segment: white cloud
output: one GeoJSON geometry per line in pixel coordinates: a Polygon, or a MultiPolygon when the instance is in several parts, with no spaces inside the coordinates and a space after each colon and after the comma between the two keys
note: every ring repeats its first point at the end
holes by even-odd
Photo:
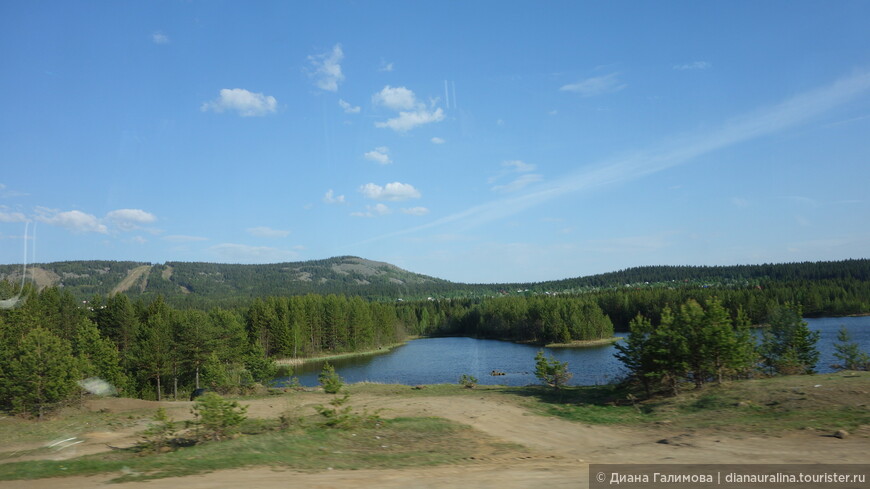
{"type": "Polygon", "coordinates": [[[233,89],[221,89],[218,98],[212,101],[203,103],[201,107],[202,111],[213,111],[220,114],[226,110],[235,111],[242,117],[259,116],[263,116],[276,111],[277,107],[277,100],[271,96],[266,96],[261,93],[254,93],[244,89],[237,88],[233,89]]]}
{"type": "Polygon", "coordinates": [[[625,88],[627,84],[623,83],[618,79],[619,73],[611,73],[611,74],[595,77],[587,78],[576,83],[564,85],[559,90],[577,93],[584,97],[590,97],[619,91],[625,88]]]}
{"type": "Polygon", "coordinates": [[[416,107],[418,103],[415,96],[414,92],[404,87],[392,87],[387,84],[381,91],[372,96],[373,103],[377,105],[382,105],[390,109],[398,111],[412,109],[416,107]]]}
{"type": "Polygon", "coordinates": [[[28,220],[24,214],[19,212],[7,212],[0,209],[0,222],[10,223],[21,222],[27,222],[28,220]]]}
{"type": "Polygon", "coordinates": [[[534,171],[537,165],[526,163],[520,160],[511,160],[502,162],[502,166],[510,169],[515,172],[524,173],[534,171]]]}
{"type": "Polygon", "coordinates": [[[151,34],[152,42],[156,44],[168,44],[170,41],[169,37],[160,31],[157,31],[151,34]]]}
{"type": "Polygon", "coordinates": [[[682,71],[688,70],[702,70],[711,68],[712,64],[708,62],[704,61],[694,61],[696,62],[674,65],[672,69],[682,71]]]}
{"type": "Polygon", "coordinates": [[[417,126],[433,122],[438,122],[444,119],[444,114],[441,108],[437,108],[434,112],[422,108],[413,112],[400,112],[398,117],[389,119],[384,122],[376,122],[375,126],[381,128],[389,128],[399,132],[405,132],[417,126]]]}
{"type": "Polygon", "coordinates": [[[287,230],[278,230],[263,226],[258,227],[248,228],[246,231],[250,234],[257,237],[272,238],[279,238],[288,236],[291,232],[287,230]]]}
{"type": "Polygon", "coordinates": [[[521,174],[509,183],[494,186],[490,189],[495,192],[505,193],[514,192],[523,188],[532,183],[540,181],[543,179],[542,175],[530,173],[536,169],[536,165],[519,160],[503,161],[501,165],[504,169],[499,174],[489,179],[489,183],[493,183],[512,174],[521,174]]]}
{"type": "Polygon", "coordinates": [[[376,122],[375,126],[381,128],[389,128],[399,132],[405,132],[417,126],[433,122],[438,122],[444,119],[444,111],[440,108],[427,107],[424,103],[417,101],[414,92],[404,87],[392,87],[388,85],[372,97],[373,103],[399,112],[398,116],[383,122],[376,122]]]}
{"type": "Polygon", "coordinates": [[[529,174],[524,174],[518,177],[508,184],[502,185],[497,185],[492,187],[491,190],[495,192],[506,193],[518,191],[532,183],[541,181],[544,178],[539,174],[535,174],[527,173],[529,174]]]}
{"type": "Polygon", "coordinates": [[[345,203],[345,196],[343,195],[334,196],[334,193],[332,189],[329,189],[325,194],[322,200],[328,204],[341,204],[345,203]]]}
{"type": "Polygon", "coordinates": [[[741,197],[734,197],[731,199],[731,203],[735,206],[739,208],[745,208],[750,206],[750,202],[746,199],[741,197]]]}
{"type": "Polygon", "coordinates": [[[429,140],[434,144],[443,144],[446,142],[443,138],[437,137],[433,137],[429,140]]]}
{"type": "Polygon", "coordinates": [[[374,161],[382,165],[390,164],[392,161],[389,156],[389,148],[384,146],[375,148],[374,150],[365,153],[364,157],[370,161],[374,161]]]}
{"type": "Polygon", "coordinates": [[[382,186],[372,183],[365,184],[359,188],[365,197],[375,200],[394,201],[402,201],[421,197],[420,192],[415,188],[412,185],[398,182],[393,182],[382,186]]]}
{"type": "Polygon", "coordinates": [[[410,208],[403,208],[401,211],[405,214],[413,215],[417,216],[421,216],[429,213],[429,209],[422,207],[414,207],[410,208]]]}
{"type": "Polygon", "coordinates": [[[870,92],[870,72],[858,72],[822,87],[799,94],[778,104],[748,113],[742,117],[726,121],[709,131],[672,139],[654,147],[638,151],[629,156],[605,160],[554,180],[533,190],[483,203],[421,225],[375,237],[363,242],[367,243],[448,225],[453,229],[466,229],[508,217],[530,208],[569,194],[586,192],[603,187],[634,180],[695,161],[698,157],[748,141],[804,125],[825,114],[870,92]]]}
{"type": "Polygon", "coordinates": [[[369,218],[391,214],[392,210],[387,206],[383,204],[379,203],[375,205],[366,205],[366,212],[353,212],[349,215],[356,217],[362,217],[369,218]]]}
{"type": "Polygon", "coordinates": [[[394,69],[394,63],[390,62],[391,63],[388,63],[382,59],[381,64],[378,71],[385,72],[392,72],[394,69]]]}
{"type": "Polygon", "coordinates": [[[228,243],[223,243],[209,248],[210,251],[218,256],[223,260],[236,263],[270,263],[296,260],[300,254],[294,251],[270,247],[259,247],[240,244],[228,243]]]}
{"type": "Polygon", "coordinates": [[[188,242],[193,242],[206,241],[209,239],[205,237],[183,235],[168,235],[170,236],[165,236],[161,239],[171,242],[181,243],[188,242]]]}
{"type": "Polygon", "coordinates": [[[122,231],[131,231],[137,229],[142,225],[153,223],[157,220],[156,216],[140,209],[120,209],[109,212],[106,216],[106,220],[114,225],[122,231]]]}
{"type": "Polygon", "coordinates": [[[345,113],[350,114],[357,114],[361,112],[361,106],[353,106],[349,103],[340,98],[338,103],[340,107],[344,110],[345,113]]]}
{"type": "Polygon", "coordinates": [[[128,242],[136,244],[143,244],[147,243],[147,241],[144,237],[140,236],[135,236],[126,241],[128,242]]]}
{"type": "Polygon", "coordinates": [[[307,56],[314,69],[311,75],[315,80],[315,85],[322,90],[334,92],[338,90],[338,86],[345,78],[342,72],[340,63],[343,59],[344,55],[340,44],[336,44],[331,51],[320,54],[307,56]]]}
{"type": "Polygon", "coordinates": [[[38,217],[39,220],[48,224],[62,227],[74,233],[81,233],[94,232],[102,234],[108,233],[108,229],[96,216],[76,210],[62,212],[56,212],[48,214],[43,214],[38,217]]]}

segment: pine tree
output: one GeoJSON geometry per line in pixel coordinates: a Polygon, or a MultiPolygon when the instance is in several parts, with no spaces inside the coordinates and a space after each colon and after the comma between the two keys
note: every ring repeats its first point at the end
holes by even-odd
{"type": "Polygon", "coordinates": [[[821,333],[810,331],[807,324],[802,318],[802,311],[800,307],[787,303],[781,306],[776,307],[770,312],[768,320],[769,326],[764,332],[760,349],[763,361],[769,370],[781,374],[812,374],[819,358],[819,353],[815,346],[821,333]]]}
{"type": "Polygon", "coordinates": [[[834,344],[835,351],[834,356],[841,362],[831,367],[842,370],[870,370],[870,356],[866,353],[860,350],[858,343],[852,341],[848,331],[845,326],[841,326],[838,332],[838,343],[834,344]]]}
{"type": "Polygon", "coordinates": [[[41,419],[46,411],[56,407],[76,391],[76,381],[79,376],[69,343],[63,340],[44,328],[35,328],[24,337],[18,346],[17,351],[12,351],[12,358],[9,363],[6,393],[15,412],[28,413],[36,413],[41,419]]]}
{"type": "Polygon", "coordinates": [[[560,390],[567,385],[573,375],[568,369],[568,363],[559,361],[551,357],[545,359],[543,350],[539,350],[535,358],[536,365],[535,372],[536,377],[544,383],[552,387],[557,390],[560,390]]]}
{"type": "Polygon", "coordinates": [[[95,324],[88,319],[82,319],[80,322],[73,350],[75,356],[78,361],[79,369],[82,378],[97,377],[108,383],[113,388],[106,391],[106,393],[114,393],[127,391],[128,385],[128,379],[122,368],[118,352],[113,342],[100,334],[95,324]]]}
{"type": "Polygon", "coordinates": [[[658,363],[654,360],[651,342],[653,327],[649,319],[638,314],[630,323],[630,334],[623,344],[618,343],[614,345],[617,351],[614,356],[628,369],[629,375],[639,382],[643,387],[647,397],[651,397],[653,385],[661,381],[662,375],[658,363]]]}
{"type": "Polygon", "coordinates": [[[156,383],[155,387],[156,397],[158,401],[162,400],[163,392],[163,381],[171,372],[173,349],[171,332],[169,319],[160,314],[155,314],[147,319],[140,328],[134,355],[134,362],[140,375],[145,381],[153,379],[156,383]]]}

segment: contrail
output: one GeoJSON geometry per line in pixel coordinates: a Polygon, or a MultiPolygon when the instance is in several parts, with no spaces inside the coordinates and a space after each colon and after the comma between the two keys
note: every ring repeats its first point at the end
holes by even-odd
{"type": "Polygon", "coordinates": [[[523,194],[484,203],[421,225],[370,238],[356,244],[364,244],[413,233],[449,224],[465,229],[514,215],[524,210],[565,195],[633,180],[684,164],[702,155],[750,140],[779,132],[802,124],[852,100],[870,90],[870,73],[862,72],[836,81],[832,84],[797,95],[777,105],[759,110],[726,122],[713,131],[689,137],[674,139],[662,145],[628,155],[603,161],[557,179],[534,187],[523,194]]]}

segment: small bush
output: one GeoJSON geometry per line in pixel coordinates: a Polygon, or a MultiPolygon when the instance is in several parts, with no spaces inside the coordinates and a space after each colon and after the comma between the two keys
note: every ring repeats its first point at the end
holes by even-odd
{"type": "Polygon", "coordinates": [[[535,374],[538,379],[557,390],[567,385],[573,375],[568,369],[568,363],[559,361],[551,357],[549,359],[545,358],[542,350],[537,353],[535,358],[536,362],[536,367],[535,374]]]}
{"type": "Polygon", "coordinates": [[[143,441],[139,444],[143,451],[159,453],[166,447],[172,448],[173,440],[176,435],[176,427],[174,421],[167,416],[165,409],[161,407],[157,409],[156,413],[152,419],[154,421],[143,433],[143,441]]]}
{"type": "Polygon", "coordinates": [[[192,411],[197,434],[200,440],[211,440],[218,441],[228,438],[237,433],[240,425],[246,418],[247,406],[241,406],[235,401],[226,400],[214,392],[209,392],[198,398],[193,407],[192,411]]]}
{"type": "Polygon", "coordinates": [[[459,384],[469,389],[473,388],[477,385],[478,381],[476,377],[466,374],[462,374],[459,379],[459,384]]]}
{"type": "Polygon", "coordinates": [[[323,388],[325,392],[332,394],[337,394],[344,385],[344,383],[340,376],[336,373],[334,368],[328,361],[324,365],[322,370],[318,377],[319,382],[323,388]]]}

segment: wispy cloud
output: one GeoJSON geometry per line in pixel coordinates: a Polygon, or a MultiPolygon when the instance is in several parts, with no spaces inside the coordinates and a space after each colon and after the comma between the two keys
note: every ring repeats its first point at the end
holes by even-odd
{"type": "Polygon", "coordinates": [[[344,110],[345,113],[350,114],[357,114],[361,112],[361,106],[354,106],[347,102],[342,99],[340,99],[338,103],[340,107],[344,110]]]}
{"type": "Polygon", "coordinates": [[[584,192],[637,179],[688,163],[700,156],[757,138],[773,134],[799,126],[870,91],[870,72],[864,72],[839,79],[831,84],[800,94],[783,102],[725,122],[716,129],[691,136],[674,139],[660,146],[638,151],[628,156],[606,160],[538,186],[529,191],[474,206],[428,223],[372,238],[368,242],[417,232],[450,224],[454,228],[469,228],[514,215],[524,210],[569,194],[584,192]]]}
{"type": "Polygon", "coordinates": [[[119,229],[123,231],[130,231],[141,228],[141,226],[153,223],[158,219],[155,215],[140,209],[120,209],[109,212],[106,216],[106,220],[114,225],[119,229]]]}
{"type": "Polygon", "coordinates": [[[611,74],[601,76],[588,78],[572,84],[563,85],[560,90],[579,94],[584,97],[590,97],[617,92],[627,87],[627,84],[622,82],[619,78],[619,73],[609,73],[611,74]]]}
{"type": "Polygon", "coordinates": [[[246,231],[251,235],[256,237],[271,238],[282,238],[288,236],[291,232],[287,230],[283,230],[273,229],[269,227],[260,226],[258,227],[248,228],[246,231]]]}
{"type": "Polygon", "coordinates": [[[269,263],[289,261],[297,259],[299,255],[296,251],[269,247],[260,247],[241,244],[229,243],[221,243],[208,249],[223,261],[235,263],[269,263]]]}
{"type": "Polygon", "coordinates": [[[312,68],[310,75],[315,79],[315,85],[322,90],[334,92],[338,90],[338,86],[345,79],[340,64],[344,57],[344,53],[340,44],[336,44],[330,51],[324,53],[307,56],[312,68]]]}
{"type": "Polygon", "coordinates": [[[29,195],[26,193],[10,189],[4,184],[0,184],[0,198],[12,198],[25,196],[29,195]]]}
{"type": "Polygon", "coordinates": [[[157,32],[152,33],[151,38],[153,43],[158,44],[168,44],[170,41],[169,37],[160,31],[155,31],[157,32]]]}
{"type": "Polygon", "coordinates": [[[393,62],[389,62],[389,63],[382,59],[378,71],[383,72],[392,72],[394,69],[394,64],[393,62]]]}
{"type": "Polygon", "coordinates": [[[384,204],[380,203],[373,205],[366,205],[366,210],[363,212],[353,212],[349,215],[356,217],[362,217],[369,218],[391,214],[392,210],[384,204]]]}
{"type": "Polygon", "coordinates": [[[741,208],[745,208],[750,206],[750,202],[746,199],[741,197],[734,197],[731,199],[731,203],[736,207],[741,208]]]}
{"type": "Polygon", "coordinates": [[[236,111],[241,117],[263,116],[276,111],[277,107],[277,101],[274,97],[265,95],[261,93],[254,93],[244,89],[237,88],[233,89],[221,89],[218,98],[212,101],[203,103],[201,107],[202,111],[212,111],[217,113],[221,113],[225,111],[236,111]]]}
{"type": "Polygon", "coordinates": [[[375,148],[374,150],[365,153],[364,156],[367,160],[373,161],[382,165],[390,164],[392,161],[389,155],[389,148],[384,146],[375,148]]]}
{"type": "Polygon", "coordinates": [[[712,63],[705,61],[695,61],[695,62],[679,64],[673,66],[674,70],[682,71],[691,70],[703,70],[707,69],[712,68],[712,63]]]}
{"type": "Polygon", "coordinates": [[[412,185],[398,182],[393,182],[382,186],[372,183],[366,184],[360,187],[360,192],[366,197],[373,200],[394,201],[402,201],[421,197],[421,193],[412,185]]]}
{"type": "Polygon", "coordinates": [[[379,92],[372,96],[373,103],[383,106],[396,111],[403,110],[408,110],[414,108],[418,104],[414,92],[404,87],[392,87],[387,85],[379,92]]]}
{"type": "Polygon", "coordinates": [[[425,215],[429,213],[429,209],[425,207],[421,207],[417,206],[419,207],[405,208],[401,209],[402,213],[410,215],[420,216],[425,215]]]}
{"type": "Polygon", "coordinates": [[[177,243],[198,242],[202,241],[206,241],[209,239],[205,237],[196,236],[184,235],[169,235],[161,238],[166,241],[177,243]]]}
{"type": "Polygon", "coordinates": [[[406,132],[418,126],[443,120],[445,116],[443,110],[439,107],[434,107],[435,101],[431,102],[429,106],[417,100],[414,92],[404,87],[392,87],[388,85],[372,96],[373,103],[398,112],[398,116],[382,122],[376,122],[375,126],[381,128],[389,128],[399,132],[406,132]]]}
{"type": "Polygon", "coordinates": [[[108,234],[108,229],[96,216],[76,210],[61,212],[48,212],[44,209],[39,209],[40,215],[36,218],[40,221],[52,225],[64,228],[76,234],[91,233],[108,234]]]}
{"type": "Polygon", "coordinates": [[[527,163],[521,160],[511,160],[502,162],[503,170],[495,176],[489,179],[489,183],[493,183],[510,175],[514,179],[508,183],[492,186],[491,190],[495,192],[506,193],[515,192],[533,183],[541,181],[543,179],[542,175],[531,173],[536,169],[536,165],[527,163]],[[518,174],[520,176],[512,176],[518,174]]]}
{"type": "Polygon", "coordinates": [[[519,176],[512,181],[506,184],[493,186],[491,190],[495,192],[504,193],[509,193],[518,191],[533,183],[541,181],[544,178],[538,174],[524,174],[519,176]]]}
{"type": "Polygon", "coordinates": [[[434,144],[443,144],[446,142],[443,138],[437,137],[433,137],[429,140],[434,144]]]}
{"type": "Polygon", "coordinates": [[[11,212],[0,210],[0,222],[10,223],[23,222],[27,222],[28,220],[24,214],[20,212],[11,212]]]}
{"type": "Polygon", "coordinates": [[[345,196],[341,195],[335,196],[333,189],[329,189],[325,194],[322,200],[328,204],[341,204],[345,203],[345,196]]]}

